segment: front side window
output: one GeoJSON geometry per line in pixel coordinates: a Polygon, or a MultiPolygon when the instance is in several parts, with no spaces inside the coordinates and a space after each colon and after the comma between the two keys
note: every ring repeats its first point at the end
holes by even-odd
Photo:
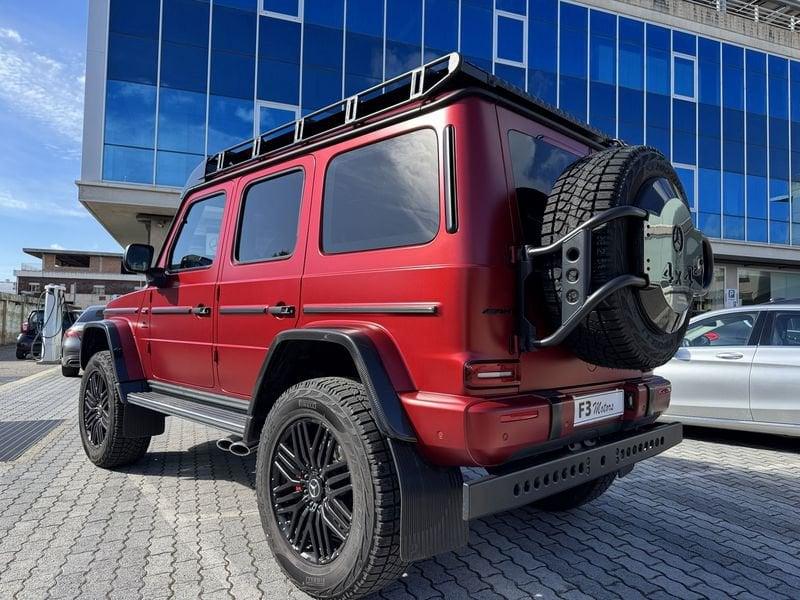
{"type": "Polygon", "coordinates": [[[768,345],[773,346],[800,346],[800,313],[795,312],[789,313],[776,313],[774,317],[769,340],[768,345]]]}
{"type": "Polygon", "coordinates": [[[185,214],[181,228],[174,244],[169,260],[168,269],[173,271],[203,267],[211,265],[216,254],[225,202],[225,196],[221,194],[194,202],[185,214]]]}
{"type": "Polygon", "coordinates": [[[541,227],[541,220],[547,198],[555,182],[565,169],[579,158],[577,155],[562,149],[543,140],[511,129],[508,136],[513,175],[519,213],[525,240],[530,243],[538,243],[541,227]]]}
{"type": "Polygon", "coordinates": [[[302,195],[304,175],[302,171],[295,171],[254,184],[248,188],[244,197],[238,241],[236,247],[235,258],[241,262],[249,262],[273,259],[291,255],[294,251],[297,235],[299,213],[302,195]]]}
{"type": "Polygon", "coordinates": [[[326,174],[323,211],[322,246],[326,253],[337,253],[425,244],[435,237],[439,224],[439,186],[437,136],[433,130],[425,129],[382,141],[341,154],[331,161],[326,174]]]}
{"type": "Polygon", "coordinates": [[[691,347],[722,346],[743,346],[747,345],[753,330],[756,321],[757,313],[753,312],[739,312],[730,314],[714,316],[701,320],[689,326],[684,338],[683,345],[691,347]]]}

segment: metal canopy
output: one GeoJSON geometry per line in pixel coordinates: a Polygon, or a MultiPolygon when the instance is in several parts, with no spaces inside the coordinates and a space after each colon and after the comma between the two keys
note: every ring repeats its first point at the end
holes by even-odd
{"type": "Polygon", "coordinates": [[[792,31],[800,30],[800,1],[796,0],[687,0],[690,2],[701,5],[721,13],[726,13],[769,25],[792,31]]]}

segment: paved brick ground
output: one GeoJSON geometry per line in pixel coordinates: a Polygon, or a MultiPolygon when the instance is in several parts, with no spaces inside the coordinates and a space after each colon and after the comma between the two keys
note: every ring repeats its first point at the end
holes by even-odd
{"type": "MultiPolygon", "coordinates": [[[[527,508],[473,523],[468,547],[412,566],[403,580],[383,591],[382,598],[658,598],[800,598],[800,487],[797,482],[800,458],[793,442],[747,436],[725,436],[703,432],[667,453],[640,466],[589,507],[570,514],[546,514],[527,508]]],[[[0,598],[303,598],[280,573],[262,534],[253,493],[254,459],[239,459],[216,450],[214,430],[170,419],[166,435],[156,438],[145,461],[117,473],[94,468],[83,455],[73,421],[79,380],[65,380],[53,371],[0,387],[0,420],[62,419],[66,421],[14,463],[0,463],[0,598]]]]}
{"type": "Polygon", "coordinates": [[[16,345],[0,345],[0,385],[8,383],[54,367],[51,365],[41,365],[31,358],[20,360],[15,357],[16,345]]]}

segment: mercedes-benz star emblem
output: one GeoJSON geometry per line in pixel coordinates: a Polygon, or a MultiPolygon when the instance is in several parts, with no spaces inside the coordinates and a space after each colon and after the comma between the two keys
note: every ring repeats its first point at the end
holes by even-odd
{"type": "Polygon", "coordinates": [[[673,247],[676,252],[682,252],[684,245],[684,234],[682,228],[678,226],[674,226],[672,234],[672,243],[673,247]]]}

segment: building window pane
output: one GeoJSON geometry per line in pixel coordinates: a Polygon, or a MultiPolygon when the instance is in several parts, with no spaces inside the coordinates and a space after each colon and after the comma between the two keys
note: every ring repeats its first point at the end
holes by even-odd
{"type": "Polygon", "coordinates": [[[207,154],[213,154],[223,149],[234,145],[253,136],[253,102],[234,98],[211,96],[209,104],[208,145],[207,154]]]}
{"type": "Polygon", "coordinates": [[[524,62],[524,34],[525,24],[524,20],[497,15],[497,58],[510,61],[521,64],[524,62]]]}
{"type": "Polygon", "coordinates": [[[208,72],[208,51],[206,47],[202,47],[162,42],[162,55],[160,77],[161,86],[178,89],[205,93],[207,88],[208,72]]]}
{"type": "Polygon", "coordinates": [[[247,11],[219,6],[215,3],[212,16],[213,21],[211,46],[213,51],[221,51],[236,52],[248,55],[255,56],[256,30],[256,14],[247,11]]]}
{"type": "Polygon", "coordinates": [[[196,0],[163,0],[162,42],[169,42],[204,47],[208,45],[209,25],[209,3],[196,0]]]}
{"type": "Polygon", "coordinates": [[[158,44],[157,40],[134,37],[126,35],[111,33],[109,37],[108,54],[108,78],[118,80],[149,84],[155,84],[157,75],[157,58],[158,44]]]}
{"type": "Polygon", "coordinates": [[[204,155],[191,154],[176,152],[170,152],[159,150],[156,157],[156,184],[175,187],[183,187],[186,183],[190,174],[204,159],[204,155]]]}
{"type": "Polygon", "coordinates": [[[493,26],[491,4],[487,7],[482,6],[469,2],[462,2],[461,25],[461,51],[470,61],[483,68],[491,70],[492,52],[493,26]]]}
{"type": "Polygon", "coordinates": [[[697,209],[695,188],[696,172],[692,166],[686,165],[675,165],[675,169],[683,186],[689,205],[691,211],[695,213],[697,209]]]}
{"type": "Polygon", "coordinates": [[[299,2],[302,0],[262,0],[262,10],[274,13],[295,17],[299,17],[299,2]]]}
{"type": "Polygon", "coordinates": [[[379,142],[341,154],[331,161],[326,175],[323,208],[322,246],[325,252],[334,253],[422,244],[434,239],[439,226],[439,187],[437,138],[433,130],[425,129],[379,142]]]}
{"type": "Polygon", "coordinates": [[[304,0],[304,21],[306,25],[313,24],[338,29],[343,29],[344,7],[344,0],[304,0]]]}
{"type": "Polygon", "coordinates": [[[695,77],[695,60],[680,56],[673,56],[673,62],[674,76],[673,83],[673,93],[674,95],[694,100],[695,96],[695,87],[694,83],[695,77]]]}
{"type": "Polygon", "coordinates": [[[159,27],[159,16],[160,4],[159,0],[111,0],[110,5],[109,30],[113,32],[154,39],[158,39],[159,27]]]}
{"type": "Polygon", "coordinates": [[[298,111],[296,107],[280,106],[280,107],[267,104],[260,104],[258,108],[258,119],[256,129],[257,133],[264,133],[285,124],[292,122],[298,118],[298,111]]]}
{"type": "Polygon", "coordinates": [[[149,184],[153,184],[153,161],[154,151],[150,149],[133,148],[106,144],[104,148],[103,161],[103,180],[111,181],[149,184]]]}
{"type": "Polygon", "coordinates": [[[253,99],[255,64],[255,57],[236,53],[221,52],[212,52],[210,89],[212,94],[247,99],[253,99]]]}
{"type": "Polygon", "coordinates": [[[160,93],[159,112],[158,149],[199,154],[204,154],[206,105],[206,94],[162,88],[160,93]]]}
{"type": "Polygon", "coordinates": [[[240,227],[235,254],[237,260],[243,262],[263,261],[288,256],[293,253],[296,242],[304,176],[302,171],[296,171],[257,183],[248,188],[244,196],[240,227]]]}
{"type": "Polygon", "coordinates": [[[105,143],[126,146],[136,146],[146,148],[153,148],[155,135],[155,120],[156,90],[154,86],[118,81],[107,81],[105,120],[105,143]]]}
{"type": "Polygon", "coordinates": [[[447,53],[457,50],[458,42],[459,0],[425,0],[425,55],[424,60],[428,61],[447,53]]]}

